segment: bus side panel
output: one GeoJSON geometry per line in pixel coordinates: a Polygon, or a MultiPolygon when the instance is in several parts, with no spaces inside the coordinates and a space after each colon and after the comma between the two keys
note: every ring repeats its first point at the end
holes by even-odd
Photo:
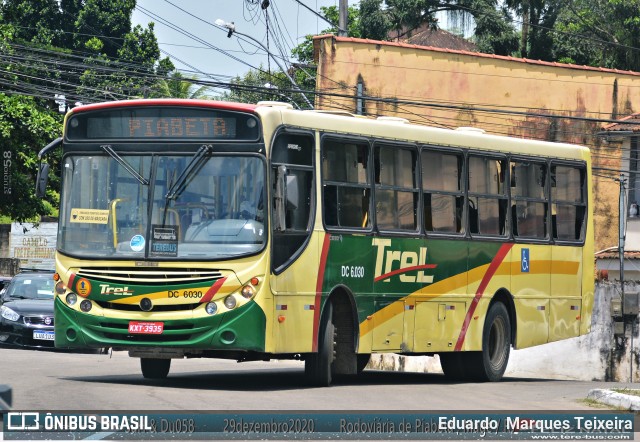
{"type": "Polygon", "coordinates": [[[319,259],[324,235],[316,232],[303,252],[288,268],[278,275],[271,276],[273,296],[272,316],[273,332],[273,348],[267,350],[275,353],[298,353],[311,352],[313,347],[314,320],[316,313],[316,290],[319,271],[319,259]]]}
{"type": "Polygon", "coordinates": [[[431,266],[430,268],[411,273],[416,279],[416,285],[406,300],[405,311],[405,334],[403,351],[418,353],[446,351],[452,347],[457,338],[464,316],[468,299],[466,295],[468,259],[467,241],[458,240],[440,240],[432,239],[423,242],[418,250],[419,256],[426,256],[425,260],[419,257],[419,265],[431,266]]]}
{"type": "Polygon", "coordinates": [[[547,245],[523,244],[514,244],[511,253],[511,292],[514,297],[517,320],[516,348],[530,347],[548,342],[549,336],[549,299],[551,288],[550,270],[551,266],[551,247],[547,245]]]}
{"type": "Polygon", "coordinates": [[[464,351],[479,351],[482,347],[482,335],[486,314],[490,303],[495,293],[502,289],[510,289],[510,266],[509,262],[511,244],[505,244],[490,242],[479,242],[469,241],[469,265],[467,293],[469,301],[464,319],[465,323],[460,324],[458,341],[455,348],[464,351]]]}
{"type": "Polygon", "coordinates": [[[553,263],[551,270],[550,328],[549,341],[553,341],[578,336],[580,331],[581,313],[581,300],[582,281],[578,276],[582,271],[582,251],[580,247],[560,246],[551,246],[553,263]]]}

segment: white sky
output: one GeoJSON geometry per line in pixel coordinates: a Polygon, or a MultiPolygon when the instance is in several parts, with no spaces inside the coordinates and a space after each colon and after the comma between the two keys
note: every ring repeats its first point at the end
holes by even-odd
{"type": "MultiPolygon", "coordinates": [[[[258,68],[261,63],[265,71],[267,68],[267,57],[264,51],[249,40],[242,41],[235,35],[227,39],[227,32],[214,24],[216,19],[221,19],[227,22],[234,22],[237,31],[246,34],[267,46],[265,16],[260,6],[261,0],[138,0],[132,21],[134,25],[139,24],[146,26],[150,21],[155,23],[154,31],[163,52],[162,57],[169,55],[177,69],[188,75],[195,75],[201,78],[227,82],[231,77],[245,74],[250,68],[258,68]],[[223,50],[240,61],[210,47],[210,45],[223,50]],[[191,33],[196,39],[183,34],[191,33]]],[[[303,41],[306,34],[316,34],[331,26],[294,0],[270,0],[269,12],[270,26],[280,37],[285,56],[290,57],[291,49],[303,41]]],[[[321,6],[338,6],[339,0],[299,0],[312,9],[319,12],[321,6]]],[[[279,56],[280,52],[272,37],[269,37],[269,49],[272,54],[279,56]]],[[[272,57],[270,61],[272,71],[280,70],[272,57]]]]}

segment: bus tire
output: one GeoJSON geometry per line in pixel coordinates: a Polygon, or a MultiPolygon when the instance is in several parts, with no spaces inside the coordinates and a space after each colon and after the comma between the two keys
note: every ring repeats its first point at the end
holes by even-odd
{"type": "Polygon", "coordinates": [[[445,377],[450,380],[465,380],[465,367],[464,354],[460,352],[447,352],[445,353],[439,353],[440,363],[445,377]]]}
{"type": "Polygon", "coordinates": [[[490,307],[485,320],[482,339],[482,352],[477,352],[469,353],[470,362],[467,366],[470,371],[470,377],[474,380],[484,382],[492,382],[499,381],[502,377],[506,369],[509,360],[511,341],[511,328],[509,315],[507,309],[503,303],[499,302],[495,302],[490,307]]]}
{"type": "Polygon", "coordinates": [[[357,354],[357,373],[360,374],[365,368],[369,362],[371,357],[371,354],[365,353],[367,354],[357,354]]]}
{"type": "Polygon", "coordinates": [[[149,379],[165,379],[170,371],[171,359],[140,358],[141,368],[142,374],[144,378],[149,379]]]}
{"type": "Polygon", "coordinates": [[[305,375],[308,381],[312,385],[322,387],[326,387],[330,385],[332,381],[333,363],[335,355],[335,328],[332,320],[333,310],[331,303],[328,302],[326,308],[327,310],[320,325],[318,340],[318,349],[317,353],[309,354],[305,360],[305,375]]]}

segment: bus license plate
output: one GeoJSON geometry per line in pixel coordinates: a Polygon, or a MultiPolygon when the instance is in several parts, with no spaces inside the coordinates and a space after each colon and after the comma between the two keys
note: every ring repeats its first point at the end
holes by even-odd
{"type": "Polygon", "coordinates": [[[129,333],[136,334],[162,334],[164,324],[161,322],[146,322],[130,321],[128,329],[129,333]]]}
{"type": "Polygon", "coordinates": [[[55,337],[54,331],[42,331],[34,330],[33,333],[33,339],[36,340],[45,340],[52,341],[56,338],[55,337]]]}

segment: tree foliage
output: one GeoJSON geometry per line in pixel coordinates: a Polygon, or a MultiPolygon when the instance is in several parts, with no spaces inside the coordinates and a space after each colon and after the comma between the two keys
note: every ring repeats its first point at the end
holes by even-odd
{"type": "Polygon", "coordinates": [[[172,72],[168,78],[160,80],[152,89],[150,96],[152,98],[170,98],[193,99],[205,99],[209,98],[208,93],[209,88],[206,86],[194,86],[197,79],[193,77],[187,78],[178,72],[172,72]]]}
{"type": "Polygon", "coordinates": [[[131,16],[136,4],[135,0],[2,0],[0,4],[0,52],[4,55],[0,62],[0,80],[3,86],[0,92],[0,151],[3,161],[3,182],[0,215],[17,221],[34,220],[40,215],[56,215],[59,191],[59,152],[50,153],[48,160],[51,166],[48,195],[42,200],[36,199],[34,193],[38,151],[61,134],[62,120],[59,107],[78,101],[89,102],[145,96],[152,90],[160,90],[163,81],[179,80],[168,76],[176,70],[168,57],[162,60],[152,24],[145,28],[140,26],[132,27],[131,16]]]}
{"type": "Polygon", "coordinates": [[[569,0],[560,12],[555,29],[558,31],[553,38],[554,55],[558,60],[572,63],[613,68],[627,70],[640,71],[640,2],[636,0],[631,1],[621,0],[569,0]]]}
{"type": "Polygon", "coordinates": [[[281,72],[270,73],[266,71],[261,67],[257,70],[251,70],[242,76],[237,76],[231,81],[230,90],[222,95],[221,99],[227,101],[233,101],[247,103],[256,103],[260,101],[281,101],[290,103],[297,108],[301,108],[307,106],[298,93],[293,93],[292,85],[288,78],[281,72]]]}

